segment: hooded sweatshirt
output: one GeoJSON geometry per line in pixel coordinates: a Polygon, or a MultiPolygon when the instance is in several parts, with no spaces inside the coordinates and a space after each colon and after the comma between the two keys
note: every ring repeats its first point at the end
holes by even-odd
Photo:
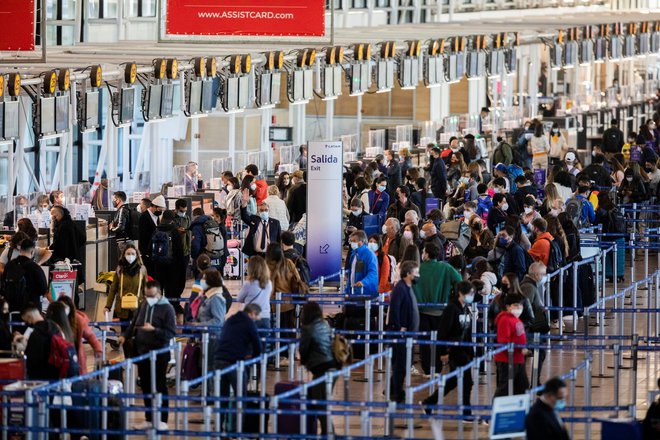
{"type": "MultiPolygon", "coordinates": [[[[525,329],[522,321],[507,311],[503,311],[498,314],[495,320],[497,339],[497,344],[506,344],[511,343],[525,345],[526,341],[525,329]]],[[[514,350],[513,360],[515,364],[524,364],[524,356],[521,348],[516,347],[514,350]]],[[[508,363],[508,351],[503,351],[495,355],[494,361],[508,363]]]]}
{"type": "Polygon", "coordinates": [[[528,252],[531,257],[536,261],[540,261],[547,267],[551,249],[551,244],[550,242],[554,240],[553,236],[550,233],[546,232],[537,236],[531,248],[528,252]]]}

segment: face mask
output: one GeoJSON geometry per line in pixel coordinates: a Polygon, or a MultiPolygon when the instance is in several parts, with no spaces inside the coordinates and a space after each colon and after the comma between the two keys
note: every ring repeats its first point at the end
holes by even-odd
{"type": "Polygon", "coordinates": [[[559,130],[557,129],[553,129],[552,132],[554,134],[558,134],[559,132],[559,130]]]}
{"type": "Polygon", "coordinates": [[[596,157],[597,154],[596,151],[592,151],[592,157],[596,157]]]}
{"type": "Polygon", "coordinates": [[[177,212],[177,214],[180,218],[184,218],[186,217],[186,213],[184,212],[177,212]]]}
{"type": "Polygon", "coordinates": [[[464,211],[464,217],[468,222],[474,215],[475,214],[471,211],[464,211]]]}
{"type": "Polygon", "coordinates": [[[506,247],[508,243],[508,240],[506,238],[502,237],[501,236],[498,240],[498,245],[501,247],[506,247]]]}
{"type": "Polygon", "coordinates": [[[524,210],[525,214],[531,214],[533,211],[534,210],[530,207],[525,207],[524,210]]]}
{"type": "Polygon", "coordinates": [[[515,308],[517,309],[512,309],[511,314],[518,318],[522,315],[523,309],[521,308],[515,308]]]}
{"type": "Polygon", "coordinates": [[[652,173],[653,171],[653,169],[649,167],[646,167],[644,168],[647,173],[652,173]]]}
{"type": "Polygon", "coordinates": [[[626,176],[626,180],[629,182],[632,182],[633,181],[633,177],[631,176],[627,177],[626,176]]]}
{"type": "Polygon", "coordinates": [[[113,200],[112,202],[112,206],[115,208],[117,208],[118,204],[117,202],[113,200]]]}
{"type": "Polygon", "coordinates": [[[352,250],[356,250],[359,246],[360,245],[356,242],[350,242],[350,246],[352,250]]]}
{"type": "Polygon", "coordinates": [[[228,190],[226,191],[232,191],[234,189],[233,185],[227,185],[226,189],[228,190]]]}
{"type": "Polygon", "coordinates": [[[468,295],[464,297],[465,303],[468,304],[468,305],[473,303],[474,299],[474,295],[468,295]]]}
{"type": "Polygon", "coordinates": [[[555,405],[555,410],[558,411],[563,411],[566,407],[566,401],[563,399],[558,399],[555,405]]]}
{"type": "Polygon", "coordinates": [[[408,240],[412,240],[413,236],[412,232],[410,231],[404,231],[403,234],[403,238],[407,239],[408,240]]]}
{"type": "Polygon", "coordinates": [[[265,211],[261,211],[263,212],[259,212],[259,217],[260,217],[262,221],[268,221],[269,217],[269,212],[265,211]]]}
{"type": "Polygon", "coordinates": [[[144,212],[142,211],[142,207],[143,206],[139,205],[136,207],[136,211],[139,213],[140,213],[144,212]]]}
{"type": "Polygon", "coordinates": [[[419,234],[420,234],[420,238],[424,239],[427,236],[425,231],[423,230],[421,230],[419,234]]]}
{"type": "Polygon", "coordinates": [[[532,137],[532,133],[529,133],[525,134],[525,139],[529,141],[532,137]]]}
{"type": "Polygon", "coordinates": [[[129,255],[125,255],[125,257],[126,261],[130,264],[134,263],[136,260],[137,256],[133,254],[127,254],[129,255]]]}
{"type": "Polygon", "coordinates": [[[377,188],[379,192],[384,192],[386,190],[386,186],[381,185],[380,184],[377,188]]]}
{"type": "Polygon", "coordinates": [[[157,304],[159,300],[159,298],[153,297],[147,297],[146,300],[149,306],[153,306],[157,304]]]}
{"type": "Polygon", "coordinates": [[[496,187],[493,190],[493,191],[495,194],[500,193],[501,193],[501,192],[500,188],[496,187]]]}
{"type": "Polygon", "coordinates": [[[205,279],[201,279],[203,280],[200,280],[200,288],[204,291],[206,291],[209,287],[205,279]]]}
{"type": "Polygon", "coordinates": [[[502,210],[504,211],[508,211],[509,207],[508,203],[506,203],[502,206],[502,210]]]}
{"type": "Polygon", "coordinates": [[[356,217],[361,215],[362,213],[362,209],[358,209],[360,210],[354,210],[352,211],[352,215],[356,216],[356,217]]]}
{"type": "Polygon", "coordinates": [[[469,178],[465,177],[462,177],[460,180],[461,183],[465,185],[468,185],[469,183],[469,178]]]}
{"type": "Polygon", "coordinates": [[[502,142],[503,140],[504,139],[500,136],[499,135],[496,139],[498,143],[502,142]]]}
{"type": "Polygon", "coordinates": [[[162,211],[158,210],[157,209],[154,213],[155,216],[159,217],[162,213],[162,211]]]}
{"type": "Polygon", "coordinates": [[[383,225],[381,229],[383,234],[387,234],[388,230],[386,226],[387,225],[383,225]]]}
{"type": "Polygon", "coordinates": [[[377,243],[373,242],[369,242],[368,244],[368,248],[373,252],[375,253],[377,252],[379,248],[377,243]]]}
{"type": "Polygon", "coordinates": [[[654,124],[649,124],[649,128],[650,130],[654,130],[656,127],[657,126],[653,123],[654,124]]]}
{"type": "Polygon", "coordinates": [[[250,189],[251,191],[255,191],[257,187],[255,183],[251,183],[253,184],[250,184],[250,189]]]}
{"type": "Polygon", "coordinates": [[[70,312],[70,308],[66,306],[65,305],[64,309],[66,316],[68,316],[70,312]]]}

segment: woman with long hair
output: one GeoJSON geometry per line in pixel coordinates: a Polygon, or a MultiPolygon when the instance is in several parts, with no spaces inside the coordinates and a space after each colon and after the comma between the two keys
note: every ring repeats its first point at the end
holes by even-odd
{"type": "Polygon", "coordinates": [[[0,256],[0,276],[4,273],[5,265],[10,261],[16,258],[20,255],[19,247],[23,240],[28,239],[28,236],[24,232],[18,231],[11,238],[9,242],[9,246],[5,245],[5,248],[0,256]]]}
{"type": "Polygon", "coordinates": [[[361,176],[356,178],[354,182],[354,186],[355,190],[353,199],[359,199],[362,203],[364,212],[369,215],[369,208],[370,210],[369,202],[369,198],[368,194],[370,189],[369,185],[364,177],[361,176]]]}
{"type": "Polygon", "coordinates": [[[61,302],[51,302],[46,311],[45,318],[56,324],[65,340],[75,346],[75,335],[70,323],[65,304],[61,302]]]}
{"type": "Polygon", "coordinates": [[[624,181],[624,174],[625,170],[623,164],[617,159],[616,155],[610,159],[610,162],[612,170],[611,177],[612,177],[613,185],[618,188],[624,181]]]}
{"type": "Polygon", "coordinates": [[[290,176],[288,172],[280,172],[277,180],[276,185],[279,191],[279,196],[282,200],[287,201],[288,192],[292,186],[291,183],[290,176]]]}
{"type": "Polygon", "coordinates": [[[382,249],[382,242],[380,234],[374,234],[369,237],[368,248],[376,255],[378,264],[378,277],[379,275],[378,289],[379,293],[386,293],[391,291],[392,285],[390,282],[391,277],[390,276],[392,270],[396,270],[397,269],[391,266],[389,257],[382,249]]]}
{"type": "MultiPolygon", "coordinates": [[[[514,273],[508,272],[503,275],[500,286],[501,286],[501,293],[495,296],[488,309],[488,316],[490,327],[491,329],[495,329],[495,319],[500,312],[506,309],[504,303],[504,298],[508,295],[520,295],[525,298],[525,297],[520,286],[520,282],[517,275],[514,273]]],[[[525,299],[523,312],[520,318],[527,330],[533,321],[534,314],[529,300],[525,299]]]]}
{"type": "Polygon", "coordinates": [[[76,309],[74,302],[69,296],[61,296],[57,301],[64,304],[70,326],[72,330],[74,338],[74,345],[76,349],[80,366],[80,373],[85,375],[88,371],[87,366],[87,361],[85,349],[83,344],[83,340],[87,341],[91,346],[94,352],[96,361],[100,363],[103,353],[103,347],[93,331],[89,326],[89,318],[82,312],[76,309]]]}
{"type": "Polygon", "coordinates": [[[544,135],[543,123],[537,123],[535,126],[534,136],[529,140],[529,149],[532,154],[532,168],[546,170],[548,169],[548,155],[550,151],[550,145],[547,136],[544,135]]]}
{"type": "MultiPolygon", "coordinates": [[[[18,220],[17,225],[18,231],[23,232],[27,235],[29,239],[37,243],[38,239],[38,232],[29,218],[23,218],[18,220]]],[[[37,264],[42,265],[46,263],[50,259],[52,252],[47,248],[35,246],[35,253],[33,259],[37,264]]]]}
{"type": "Polygon", "coordinates": [[[109,313],[114,308],[114,316],[122,320],[129,320],[133,318],[138,309],[143,296],[143,290],[147,280],[147,274],[138,249],[132,244],[126,244],[121,257],[111,285],[105,307],[105,312],[109,313]],[[137,296],[138,308],[124,308],[122,303],[129,304],[129,300],[124,301],[124,297],[130,294],[137,296]]]}
{"type": "Polygon", "coordinates": [[[547,216],[545,219],[547,223],[547,231],[554,239],[561,246],[559,246],[563,253],[565,259],[567,259],[569,254],[569,245],[565,234],[560,222],[557,217],[551,216],[547,216]]]}
{"type": "Polygon", "coordinates": [[[545,197],[541,206],[539,209],[539,213],[543,216],[550,215],[556,216],[564,210],[564,201],[557,190],[556,185],[549,183],[544,187],[545,197]]]}
{"type": "MultiPolygon", "coordinates": [[[[271,300],[275,300],[277,292],[300,295],[308,293],[308,287],[301,279],[294,263],[285,257],[280,243],[270,243],[266,250],[266,260],[270,275],[273,288],[271,296],[271,300]]],[[[292,304],[280,304],[280,328],[295,328],[296,319],[295,314],[295,306],[292,304]]],[[[287,296],[282,300],[290,300],[292,296],[287,296]]],[[[278,309],[274,305],[273,309],[278,309]]]]}
{"type": "Polygon", "coordinates": [[[271,320],[271,308],[270,299],[272,295],[273,287],[270,271],[265,259],[260,256],[256,255],[249,258],[247,269],[247,278],[240,291],[236,301],[245,304],[255,304],[261,307],[260,320],[255,323],[258,328],[270,328],[271,320]]]}
{"type": "Polygon", "coordinates": [[[248,203],[246,208],[249,215],[257,215],[256,194],[257,187],[255,177],[251,175],[245,175],[241,182],[240,188],[241,192],[247,189],[249,192],[249,198],[248,203]]]}

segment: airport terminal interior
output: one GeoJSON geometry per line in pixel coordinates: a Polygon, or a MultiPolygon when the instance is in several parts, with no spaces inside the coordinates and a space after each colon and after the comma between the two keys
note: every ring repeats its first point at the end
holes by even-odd
{"type": "Polygon", "coordinates": [[[0,202],[0,434],[2,439],[481,439],[660,439],[660,2],[648,0],[0,0],[0,202]]]}

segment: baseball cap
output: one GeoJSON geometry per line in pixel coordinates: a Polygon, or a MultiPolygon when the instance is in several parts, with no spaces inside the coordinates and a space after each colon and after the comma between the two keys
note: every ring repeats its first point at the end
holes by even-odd
{"type": "Polygon", "coordinates": [[[505,164],[501,163],[498,163],[495,168],[496,170],[500,172],[505,173],[507,172],[507,168],[505,164]]]}
{"type": "Polygon", "coordinates": [[[574,162],[576,158],[575,153],[573,152],[568,152],[565,156],[565,161],[570,162],[574,162]]]}
{"type": "Polygon", "coordinates": [[[152,205],[156,206],[157,207],[165,209],[167,207],[165,198],[161,195],[159,195],[152,201],[152,205]]]}

